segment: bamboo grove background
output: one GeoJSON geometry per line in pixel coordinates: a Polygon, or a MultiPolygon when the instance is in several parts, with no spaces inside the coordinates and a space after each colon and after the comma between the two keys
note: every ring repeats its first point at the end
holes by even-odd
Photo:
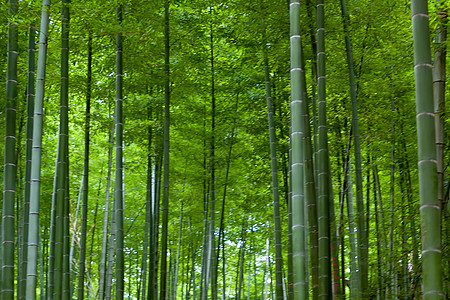
{"type": "Polygon", "coordinates": [[[445,98],[448,1],[343,0],[339,1],[170,1],[23,1],[0,2],[0,40],[2,92],[0,131],[4,163],[0,168],[3,191],[1,196],[0,299],[378,299],[446,299],[450,297],[450,218],[445,98]]]}

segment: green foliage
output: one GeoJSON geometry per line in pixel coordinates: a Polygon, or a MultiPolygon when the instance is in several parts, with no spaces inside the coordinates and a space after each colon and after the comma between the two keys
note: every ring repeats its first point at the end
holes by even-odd
{"type": "MultiPolygon", "coordinates": [[[[187,289],[191,265],[191,242],[195,260],[196,286],[200,282],[204,205],[209,179],[209,149],[211,134],[210,6],[214,7],[214,49],[216,108],[215,150],[216,184],[216,235],[217,239],[224,189],[226,184],[224,221],[226,272],[218,271],[218,291],[221,296],[224,275],[227,293],[235,296],[243,222],[247,222],[246,262],[243,297],[250,291],[251,299],[263,296],[267,276],[275,281],[275,275],[265,268],[266,238],[273,240],[270,156],[265,98],[262,32],[265,24],[277,143],[283,254],[287,258],[287,201],[285,197],[290,136],[289,11],[286,1],[266,1],[253,2],[234,0],[225,2],[172,1],[170,10],[171,124],[170,130],[171,158],[168,262],[176,258],[180,202],[184,203],[178,299],[187,289]],[[230,145],[232,145],[229,176],[225,183],[225,175],[230,145]],[[246,292],[248,275],[256,283],[246,292]]],[[[164,1],[123,0],[123,27],[114,22],[117,3],[113,1],[72,1],[70,5],[69,106],[70,216],[73,225],[79,184],[83,170],[84,128],[88,35],[93,34],[91,125],[87,255],[90,265],[90,296],[94,295],[98,286],[109,142],[114,114],[115,80],[115,35],[123,34],[124,98],[124,177],[125,295],[137,295],[143,249],[148,154],[154,167],[161,154],[163,142],[164,78],[164,1]],[[149,127],[152,133],[151,148],[149,153],[149,127]],[[93,217],[98,204],[98,215],[93,217]]],[[[379,171],[381,196],[384,212],[383,228],[394,227],[394,249],[388,258],[397,265],[406,260],[412,265],[414,252],[420,242],[413,240],[412,235],[419,233],[418,182],[413,69],[413,53],[409,4],[404,1],[364,1],[348,1],[358,100],[364,197],[374,188],[373,175],[367,183],[366,176],[376,165],[379,171]],[[395,146],[394,214],[393,223],[389,223],[391,150],[392,142],[395,146]],[[399,180],[411,177],[410,198],[406,197],[399,180]],[[402,223],[408,231],[406,243],[402,245],[402,223]],[[392,121],[396,140],[392,141],[392,121]],[[417,227],[409,228],[413,219],[417,227]]],[[[327,121],[331,173],[336,219],[339,214],[339,196],[343,180],[343,165],[351,122],[351,108],[343,31],[338,2],[325,1],[327,103],[327,121]]],[[[54,2],[50,10],[51,21],[49,33],[42,147],[40,219],[44,266],[47,262],[51,204],[59,122],[61,3],[54,2]]],[[[18,183],[23,182],[25,131],[18,128],[25,122],[26,104],[27,24],[39,24],[40,1],[19,1],[19,10],[15,20],[18,24],[18,90],[17,115],[18,183]]],[[[374,197],[371,191],[369,200],[369,286],[376,287],[378,265],[374,197]]],[[[307,88],[311,98],[313,80],[311,70],[315,54],[312,50],[306,10],[301,9],[300,18],[307,88]]],[[[3,1],[0,8],[0,63],[3,67],[0,78],[6,83],[6,66],[8,7],[3,1]]],[[[344,206],[343,229],[345,255],[350,251],[347,210],[344,206]]],[[[5,96],[0,101],[0,139],[5,140],[5,96]]],[[[421,290],[417,276],[409,280],[411,290],[421,290]]],[[[432,5],[430,22],[432,31],[437,24],[432,5]]],[[[386,285],[398,272],[393,275],[386,271],[383,278],[386,285]]],[[[444,257],[448,257],[448,238],[443,240],[444,257]]],[[[349,279],[349,259],[346,255],[345,281],[349,279]]],[[[270,245],[270,260],[274,262],[274,247],[270,245]]],[[[421,273],[418,266],[412,270],[413,277],[421,273]]],[[[6,85],[0,85],[0,93],[6,95],[6,85]]],[[[80,233],[80,221],[71,232],[80,233]]],[[[4,165],[0,169],[0,179],[3,183],[4,165]]],[[[219,254],[219,270],[224,258],[219,254]]],[[[369,289],[370,297],[378,291],[369,289]]],[[[171,275],[175,268],[168,268],[171,275]]]]}

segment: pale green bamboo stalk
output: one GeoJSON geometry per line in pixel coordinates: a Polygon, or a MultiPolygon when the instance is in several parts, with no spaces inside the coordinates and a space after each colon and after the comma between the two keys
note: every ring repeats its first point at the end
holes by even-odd
{"type": "MultiPolygon", "coordinates": [[[[64,224],[63,243],[63,292],[62,299],[71,299],[72,297],[73,286],[71,284],[71,271],[69,258],[70,254],[70,221],[69,217],[70,213],[70,208],[69,179],[69,165],[67,165],[65,176],[65,190],[66,190],[64,198],[64,216],[63,220],[64,224]]],[[[69,154],[69,146],[67,142],[65,151],[67,154],[66,161],[69,162],[68,152],[69,154]]]]}
{"type": "MultiPolygon", "coordinates": [[[[349,178],[348,174],[350,166],[350,155],[352,136],[352,128],[350,128],[345,154],[344,153],[343,149],[341,149],[343,175],[342,178],[343,178],[342,182],[343,183],[339,182],[340,187],[339,200],[339,215],[337,235],[337,239],[339,242],[338,249],[340,246],[341,262],[341,267],[342,293],[342,298],[345,299],[346,297],[346,293],[345,288],[346,284],[345,267],[345,247],[344,243],[345,241],[343,231],[344,205],[345,199],[348,194],[347,194],[349,182],[349,178]]],[[[338,157],[338,165],[340,160],[338,157]]]]}
{"type": "Polygon", "coordinates": [[[437,168],[438,178],[438,200],[442,205],[444,202],[444,134],[445,112],[445,97],[446,75],[446,61],[447,45],[446,47],[448,17],[447,12],[443,10],[443,3],[438,0],[436,0],[439,10],[437,13],[439,22],[437,26],[434,47],[433,84],[434,107],[436,115],[435,123],[436,129],[437,168]]]}
{"type": "Polygon", "coordinates": [[[2,247],[0,295],[2,299],[14,299],[15,281],[15,206],[16,184],[17,171],[16,154],[16,109],[17,87],[17,59],[18,55],[17,34],[17,29],[18,25],[14,20],[17,10],[17,0],[9,0],[9,7],[8,37],[7,62],[6,95],[5,129],[4,160],[4,179],[2,215],[1,230],[2,230],[1,249],[2,247]]]}
{"type": "MultiPolygon", "coordinates": [[[[436,116],[435,122],[436,126],[437,171],[438,189],[438,199],[441,205],[441,216],[442,228],[447,228],[445,220],[445,207],[446,201],[444,193],[444,183],[445,179],[444,168],[444,153],[445,141],[444,136],[445,132],[444,129],[446,113],[445,102],[446,74],[447,37],[448,15],[448,9],[444,6],[445,2],[438,0],[436,0],[438,21],[434,47],[433,84],[434,105],[436,116]]],[[[444,282],[449,281],[444,279],[449,277],[449,264],[448,255],[443,253],[442,258],[444,274],[443,273],[444,282]]],[[[450,284],[446,283],[444,286],[443,292],[449,293],[450,284]]],[[[444,230],[441,234],[443,239],[442,244],[446,245],[445,241],[446,233],[444,230]]]]}
{"type": "Polygon", "coordinates": [[[159,216],[160,206],[161,174],[162,158],[162,154],[160,150],[157,150],[157,155],[155,159],[154,178],[154,195],[151,216],[151,223],[150,246],[149,271],[150,277],[149,275],[148,291],[147,295],[153,299],[157,299],[158,281],[158,268],[159,254],[158,250],[159,238],[159,216]]]}
{"type": "Polygon", "coordinates": [[[414,58],[415,83],[416,91],[416,115],[417,125],[418,147],[419,186],[422,246],[423,299],[444,299],[442,287],[441,254],[441,231],[440,224],[441,210],[438,198],[436,150],[435,119],[433,93],[431,55],[429,35],[428,4],[426,0],[411,0],[414,58]]]}
{"type": "MultiPolygon", "coordinates": [[[[379,267],[383,276],[387,273],[387,267],[385,261],[386,261],[387,245],[386,231],[383,206],[382,198],[380,181],[379,180],[378,169],[375,158],[372,156],[372,160],[374,163],[374,176],[376,192],[377,197],[375,198],[376,217],[379,223],[377,231],[377,243],[380,242],[380,250],[377,246],[377,254],[379,250],[380,257],[378,261],[379,267]]],[[[383,277],[381,277],[381,283],[380,281],[381,289],[379,292],[381,298],[383,299],[386,295],[386,285],[385,281],[383,277]]]]}
{"type": "MultiPolygon", "coordinates": [[[[112,126],[111,131],[109,145],[110,143],[108,154],[108,167],[106,183],[105,201],[104,210],[103,222],[102,239],[100,260],[99,275],[99,283],[98,294],[99,300],[103,300],[105,296],[105,284],[107,264],[108,242],[108,226],[109,222],[110,200],[111,170],[112,168],[112,154],[114,146],[114,126],[112,126]]],[[[113,232],[111,228],[111,233],[113,232]]]]}
{"type": "MultiPolygon", "coordinates": [[[[401,173],[400,180],[400,185],[402,197],[401,214],[401,234],[402,238],[401,247],[402,254],[401,259],[402,260],[401,267],[402,272],[401,273],[399,285],[400,289],[399,299],[408,300],[409,290],[409,275],[408,266],[409,262],[408,257],[408,251],[409,249],[407,239],[408,241],[406,226],[406,219],[407,221],[406,213],[407,203],[410,203],[410,199],[407,198],[408,193],[407,192],[405,176],[401,173]]],[[[404,165],[402,160],[399,167],[404,171],[404,165]]]]}
{"type": "MultiPolygon", "coordinates": [[[[146,203],[145,218],[144,233],[143,252],[142,257],[141,286],[138,292],[138,300],[139,300],[142,292],[142,299],[147,299],[147,269],[148,261],[151,256],[148,252],[149,248],[151,238],[152,224],[152,205],[153,201],[152,192],[152,147],[153,133],[152,126],[149,124],[148,128],[147,169],[146,196],[146,203]]],[[[147,114],[148,120],[151,120],[152,114],[151,102],[149,101],[147,104],[147,114]]]]}
{"type": "Polygon", "coordinates": [[[286,175],[288,182],[285,182],[285,188],[287,188],[287,206],[288,228],[287,232],[288,242],[288,254],[287,252],[288,260],[287,258],[288,264],[288,286],[289,284],[288,293],[288,300],[294,300],[294,289],[293,284],[294,280],[293,269],[293,256],[292,225],[292,166],[291,161],[292,157],[291,152],[291,147],[289,146],[287,158],[287,170],[286,175]]]}
{"type": "Polygon", "coordinates": [[[294,287],[294,300],[306,299],[305,256],[306,249],[305,240],[305,211],[303,202],[304,200],[304,183],[303,140],[304,132],[303,106],[305,86],[303,85],[302,74],[304,72],[302,68],[302,54],[300,28],[300,3],[294,0],[290,0],[290,39],[291,65],[290,69],[291,77],[291,139],[292,159],[291,163],[292,173],[292,231],[294,287]]]}
{"type": "Polygon", "coordinates": [[[268,298],[268,286],[267,281],[268,283],[268,277],[267,275],[269,267],[270,261],[270,241],[268,237],[266,240],[266,253],[265,257],[266,257],[265,261],[263,279],[263,287],[264,289],[262,295],[261,300],[267,300],[268,298]]]}
{"type": "Polygon", "coordinates": [[[246,240],[246,234],[247,228],[246,230],[247,225],[248,224],[244,223],[242,229],[239,251],[239,262],[238,275],[236,297],[237,300],[241,300],[242,288],[242,287],[244,280],[244,260],[245,256],[246,240]]]}
{"type": "Polygon", "coordinates": [[[80,187],[78,193],[76,208],[72,223],[72,230],[71,243],[69,259],[71,263],[75,257],[76,249],[77,231],[78,233],[77,227],[78,229],[78,220],[81,202],[82,194],[83,190],[82,192],[84,177],[83,175],[80,182],[80,187]]]}
{"type": "MultiPolygon", "coordinates": [[[[216,257],[215,249],[216,247],[215,233],[216,195],[216,141],[216,110],[215,65],[214,38],[214,29],[213,25],[214,19],[214,11],[213,6],[209,6],[210,20],[210,60],[211,82],[211,130],[210,153],[211,175],[210,211],[209,224],[209,238],[207,282],[211,287],[211,300],[217,300],[217,280],[216,257]]],[[[208,290],[207,286],[206,290],[208,290]]]]}
{"type": "Polygon", "coordinates": [[[45,88],[45,75],[47,47],[49,19],[50,0],[43,0],[40,25],[39,46],[36,82],[36,91],[33,124],[33,132],[31,170],[30,199],[28,238],[27,273],[26,299],[35,300],[36,298],[37,268],[38,260],[39,222],[40,185],[41,154],[42,150],[42,134],[43,112],[43,104],[45,88]]]}
{"type": "Polygon", "coordinates": [[[35,86],[35,42],[36,30],[34,25],[29,25],[28,36],[28,63],[27,86],[27,110],[26,133],[26,147],[25,170],[25,187],[24,204],[22,212],[22,227],[21,234],[23,235],[21,243],[22,241],[21,259],[19,259],[18,283],[17,296],[19,300],[25,299],[26,287],[27,258],[28,244],[29,213],[30,197],[31,173],[31,161],[33,129],[33,118],[34,108],[35,86]]]}
{"type": "Polygon", "coordinates": [[[173,286],[173,298],[171,299],[177,299],[177,291],[178,281],[179,269],[181,250],[182,230],[183,210],[183,201],[181,201],[181,205],[179,219],[179,230],[178,237],[177,256],[175,266],[175,270],[173,286]]]}
{"type": "Polygon", "coordinates": [[[91,98],[92,61],[92,35],[89,35],[88,40],[87,74],[86,85],[87,88],[86,95],[85,124],[84,140],[85,144],[84,152],[83,181],[83,194],[81,210],[80,247],[78,275],[77,299],[82,300],[84,299],[85,284],[84,283],[86,264],[87,225],[88,200],[89,188],[89,162],[90,142],[90,138],[91,98]]]}
{"type": "Polygon", "coordinates": [[[358,269],[357,254],[357,248],[355,236],[354,212],[353,197],[353,190],[352,173],[351,162],[349,159],[348,164],[348,175],[347,198],[347,207],[349,228],[350,248],[350,299],[361,299],[361,277],[360,273],[358,269]]]}
{"type": "Polygon", "coordinates": [[[115,243],[117,228],[116,230],[116,226],[115,202],[113,205],[113,212],[111,216],[110,224],[111,232],[109,236],[107,256],[107,264],[106,262],[107,267],[105,277],[105,292],[104,299],[108,300],[112,299],[113,293],[113,286],[112,288],[113,283],[114,267],[113,269],[114,261],[114,257],[115,243]]]}
{"type": "MultiPolygon", "coordinates": [[[[209,222],[208,215],[209,207],[208,203],[209,195],[209,182],[205,184],[206,178],[204,180],[204,187],[206,186],[203,197],[204,206],[203,215],[203,226],[202,249],[202,257],[200,280],[200,289],[199,294],[200,300],[207,300],[208,286],[207,282],[208,282],[207,276],[208,268],[208,261],[209,239],[209,231],[208,220],[209,222]]],[[[206,153],[204,156],[204,163],[206,163],[206,153]]]]}
{"type": "Polygon", "coordinates": [[[248,264],[248,268],[247,285],[247,298],[245,299],[250,300],[251,288],[251,259],[249,259],[248,262],[249,262],[248,264]]]}

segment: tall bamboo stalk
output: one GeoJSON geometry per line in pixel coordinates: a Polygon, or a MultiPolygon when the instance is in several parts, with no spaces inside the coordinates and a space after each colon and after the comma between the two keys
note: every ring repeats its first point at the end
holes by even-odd
{"type": "Polygon", "coordinates": [[[440,1],[436,1],[438,6],[438,18],[439,22],[437,28],[434,46],[433,85],[434,106],[436,115],[436,137],[437,159],[438,185],[438,199],[442,207],[444,202],[444,132],[445,110],[445,96],[446,74],[446,60],[447,46],[446,47],[448,16],[447,12],[443,10],[443,5],[440,1]]]}
{"type": "Polygon", "coordinates": [[[9,0],[9,13],[10,19],[8,23],[8,38],[7,61],[6,96],[4,160],[4,181],[1,231],[1,264],[1,295],[2,299],[14,299],[15,279],[14,275],[15,269],[15,199],[17,170],[16,155],[16,109],[17,87],[17,59],[18,55],[17,34],[17,29],[18,25],[14,20],[17,10],[17,0],[9,0]]]}
{"type": "Polygon", "coordinates": [[[377,189],[377,196],[375,200],[375,207],[376,211],[375,214],[377,225],[377,246],[379,243],[379,250],[377,247],[377,254],[381,256],[378,261],[378,266],[379,272],[383,275],[379,279],[379,284],[381,288],[377,291],[382,299],[386,297],[386,288],[387,284],[385,283],[384,276],[387,272],[386,259],[385,255],[388,251],[387,250],[387,243],[385,222],[383,206],[381,190],[381,186],[378,173],[378,168],[374,158],[372,158],[374,165],[373,169],[376,191],[377,189]]]}
{"type": "Polygon", "coordinates": [[[71,245],[66,245],[65,240],[66,228],[66,215],[68,211],[68,181],[68,133],[68,116],[69,104],[68,100],[69,52],[69,0],[63,0],[61,9],[62,15],[61,42],[61,77],[60,100],[60,117],[58,141],[54,187],[54,194],[52,206],[55,213],[54,222],[54,235],[50,242],[54,249],[54,259],[53,272],[53,278],[49,279],[49,284],[53,286],[52,296],[47,295],[56,299],[62,299],[66,296],[68,279],[65,270],[67,259],[64,254],[66,250],[71,245]]]}
{"type": "MultiPolygon", "coordinates": [[[[446,221],[446,206],[449,198],[444,196],[444,182],[445,178],[444,173],[444,133],[444,128],[446,112],[445,103],[446,71],[447,37],[448,15],[448,9],[444,7],[445,2],[436,0],[437,8],[438,22],[434,46],[433,86],[434,102],[436,117],[436,137],[437,159],[438,187],[438,199],[441,204],[441,227],[444,229],[449,227],[446,221]]],[[[444,283],[449,277],[449,257],[444,250],[442,257],[444,274],[443,273],[444,283]]],[[[443,249],[447,245],[445,237],[449,237],[444,230],[441,234],[443,241],[443,249]]],[[[450,283],[444,284],[444,293],[450,293],[450,283]]]]}
{"type": "MultiPolygon", "coordinates": [[[[319,242],[317,202],[317,193],[315,177],[315,168],[313,159],[314,155],[314,151],[312,146],[311,133],[308,98],[307,92],[305,88],[302,104],[302,120],[304,128],[303,131],[303,144],[304,166],[305,194],[305,201],[307,205],[307,209],[305,211],[305,220],[308,220],[308,226],[306,229],[306,236],[309,236],[309,258],[307,255],[306,260],[310,259],[311,273],[311,283],[313,295],[313,299],[318,299],[319,295],[319,242]]],[[[306,87],[306,79],[305,72],[302,72],[302,78],[303,86],[306,87]]],[[[301,68],[304,69],[304,56],[302,52],[301,68]]],[[[307,268],[307,280],[309,277],[307,268]]]]}
{"type": "Polygon", "coordinates": [[[214,9],[211,5],[209,9],[210,17],[210,59],[211,81],[211,129],[210,152],[210,168],[211,172],[210,185],[210,197],[209,202],[210,204],[208,226],[208,257],[205,287],[205,291],[204,296],[208,297],[208,288],[211,284],[211,299],[216,300],[217,298],[217,278],[215,247],[215,221],[216,183],[216,109],[215,77],[214,35],[213,26],[214,9]]]}
{"type": "MultiPolygon", "coordinates": [[[[120,32],[116,34],[116,88],[115,111],[116,150],[115,171],[115,182],[114,193],[116,232],[116,240],[115,255],[116,267],[115,271],[116,289],[116,299],[121,300],[124,298],[124,274],[125,270],[124,265],[124,200],[123,171],[123,86],[123,54],[122,33],[120,32]]],[[[120,5],[116,10],[116,14],[117,22],[122,26],[122,8],[120,5]]]]}
{"type": "Polygon", "coordinates": [[[331,278],[330,251],[331,247],[330,238],[330,180],[330,172],[328,150],[328,138],[326,108],[326,88],[325,65],[325,34],[324,21],[325,17],[324,10],[324,0],[318,0],[316,8],[317,36],[317,64],[318,116],[318,131],[319,139],[318,160],[317,164],[318,168],[318,183],[319,187],[318,200],[318,216],[319,238],[319,298],[324,299],[329,299],[333,293],[331,287],[331,278]]]}
{"type": "Polygon", "coordinates": [[[169,14],[169,0],[165,2],[164,14],[165,26],[164,24],[165,46],[165,66],[164,103],[164,160],[163,191],[162,223],[161,246],[161,257],[160,280],[160,292],[159,299],[163,300],[167,299],[167,247],[168,225],[169,201],[169,137],[170,115],[170,64],[169,57],[170,59],[169,14]]]}
{"type": "MultiPolygon", "coordinates": [[[[138,298],[139,300],[142,292],[142,298],[146,300],[147,290],[147,264],[151,265],[151,262],[148,263],[150,257],[149,252],[149,245],[151,245],[152,221],[153,202],[152,187],[153,187],[152,180],[152,147],[153,133],[152,126],[149,124],[147,134],[148,134],[147,163],[147,171],[146,194],[146,201],[145,218],[144,233],[143,252],[142,256],[141,285],[138,291],[138,298]]],[[[150,101],[148,101],[147,106],[147,117],[149,121],[152,117],[152,109],[150,101]]]]}
{"type": "Polygon", "coordinates": [[[90,138],[90,113],[92,70],[92,35],[89,35],[88,40],[87,74],[86,83],[86,99],[85,122],[85,137],[84,160],[83,177],[84,175],[83,188],[82,208],[81,217],[81,229],[80,246],[78,278],[77,295],[77,299],[84,300],[84,282],[86,261],[86,242],[87,220],[88,204],[89,182],[89,160],[90,138]]]}
{"type": "MultiPolygon", "coordinates": [[[[110,211],[110,190],[111,180],[112,158],[112,154],[114,146],[114,126],[112,126],[111,131],[109,138],[108,162],[108,166],[106,182],[105,200],[103,220],[102,233],[102,238],[100,259],[99,274],[99,279],[98,296],[100,300],[103,300],[105,296],[105,284],[107,268],[108,239],[108,227],[110,211]]],[[[111,232],[112,234],[112,227],[111,232]]]]}
{"type": "Polygon", "coordinates": [[[35,43],[36,29],[34,25],[29,25],[28,36],[28,63],[27,86],[27,110],[26,133],[26,146],[25,169],[25,188],[24,203],[22,213],[22,218],[21,222],[22,226],[22,241],[22,247],[19,261],[17,298],[20,300],[25,299],[26,287],[27,254],[28,248],[29,213],[30,199],[31,173],[32,140],[33,134],[33,118],[34,108],[35,86],[35,43]]]}
{"type": "Polygon", "coordinates": [[[263,35],[263,49],[264,65],[265,83],[266,101],[268,117],[269,133],[270,155],[271,164],[272,184],[273,215],[274,221],[274,235],[275,257],[276,297],[277,300],[283,300],[282,278],[283,268],[282,270],[283,262],[281,236],[281,228],[279,202],[279,194],[278,171],[276,151],[276,137],[273,113],[272,97],[269,67],[267,50],[265,34],[263,35]]]}
{"type": "Polygon", "coordinates": [[[422,243],[422,259],[423,299],[444,299],[442,287],[440,218],[441,210],[438,198],[436,151],[435,118],[433,95],[431,55],[429,36],[428,6],[426,0],[411,0],[414,53],[414,63],[416,94],[416,115],[417,125],[418,147],[419,188],[422,243]]]}
{"type": "Polygon", "coordinates": [[[306,299],[305,257],[306,253],[305,236],[305,229],[304,188],[304,183],[303,140],[304,131],[303,106],[305,87],[303,83],[302,76],[303,71],[302,66],[302,51],[300,29],[300,1],[290,0],[290,22],[291,82],[291,145],[292,153],[291,157],[292,179],[292,234],[293,256],[293,271],[294,299],[306,299]]]}
{"type": "Polygon", "coordinates": [[[347,55],[347,60],[349,76],[349,82],[350,96],[352,104],[352,126],[354,142],[355,175],[356,199],[356,222],[357,230],[358,252],[358,262],[361,278],[361,291],[368,291],[368,241],[367,232],[365,226],[365,219],[363,195],[362,170],[359,125],[356,88],[355,79],[355,75],[353,59],[352,45],[349,28],[349,17],[346,9],[345,0],[340,0],[342,17],[345,37],[345,43],[347,55]]]}
{"type": "Polygon", "coordinates": [[[40,187],[41,154],[42,150],[43,104],[45,88],[45,79],[49,18],[50,0],[43,0],[40,25],[38,61],[37,65],[36,84],[36,92],[34,109],[33,126],[32,155],[31,165],[30,202],[28,238],[26,299],[36,300],[36,287],[38,272],[37,273],[38,257],[38,244],[40,236],[39,223],[40,187]]]}

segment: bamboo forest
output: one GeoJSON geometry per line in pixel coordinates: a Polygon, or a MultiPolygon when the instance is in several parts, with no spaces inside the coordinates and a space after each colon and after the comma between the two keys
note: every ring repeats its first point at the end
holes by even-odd
{"type": "Polygon", "coordinates": [[[183,300],[450,299],[450,164],[449,119],[446,112],[446,67],[449,0],[288,0],[284,1],[202,0],[60,0],[3,0],[0,4],[0,61],[2,66],[0,92],[0,144],[2,192],[0,198],[0,300],[98,299],[183,300]]]}

